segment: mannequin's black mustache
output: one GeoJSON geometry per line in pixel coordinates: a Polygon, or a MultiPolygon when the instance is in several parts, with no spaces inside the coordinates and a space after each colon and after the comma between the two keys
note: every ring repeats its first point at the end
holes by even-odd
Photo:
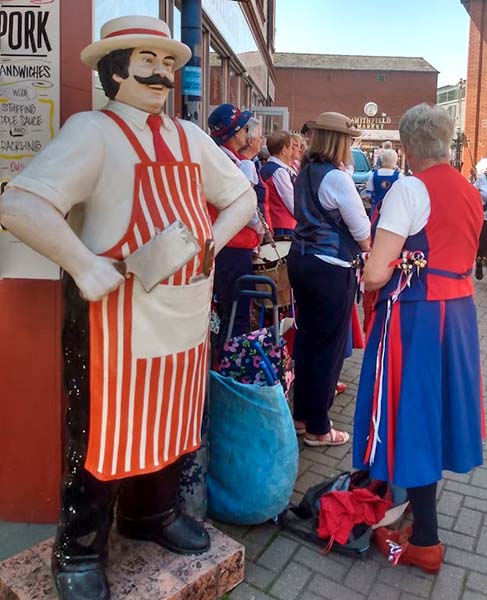
{"type": "Polygon", "coordinates": [[[134,79],[139,83],[145,85],[162,85],[169,89],[173,89],[175,84],[172,80],[164,76],[153,75],[145,78],[140,76],[134,75],[134,79]]]}

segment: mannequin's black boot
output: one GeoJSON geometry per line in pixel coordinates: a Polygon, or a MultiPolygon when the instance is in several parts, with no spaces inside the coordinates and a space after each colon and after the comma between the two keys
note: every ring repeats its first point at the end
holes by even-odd
{"type": "Polygon", "coordinates": [[[200,523],[188,515],[181,513],[177,507],[159,514],[148,517],[138,518],[131,518],[120,515],[117,518],[117,529],[124,536],[132,539],[152,541],[178,554],[201,554],[209,550],[211,544],[208,533],[200,523]]]}
{"type": "Polygon", "coordinates": [[[52,572],[58,594],[60,600],[109,600],[110,596],[109,587],[103,564],[95,558],[68,562],[64,561],[60,561],[53,557],[52,562],[52,572]]]}

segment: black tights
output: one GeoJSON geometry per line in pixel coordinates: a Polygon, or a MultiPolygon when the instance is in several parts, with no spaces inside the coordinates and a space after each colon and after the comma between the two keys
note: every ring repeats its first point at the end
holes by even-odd
{"type": "Polygon", "coordinates": [[[438,534],[438,525],[436,503],[437,482],[429,485],[419,487],[407,488],[408,495],[411,505],[414,519],[413,532],[409,541],[413,544],[419,546],[432,546],[439,543],[438,534]]]}

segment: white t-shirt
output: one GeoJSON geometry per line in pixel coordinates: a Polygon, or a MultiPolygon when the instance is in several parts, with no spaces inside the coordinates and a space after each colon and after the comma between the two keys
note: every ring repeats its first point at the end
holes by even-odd
{"type": "Polygon", "coordinates": [[[392,186],[383,199],[378,224],[378,228],[386,230],[406,238],[419,232],[426,224],[430,215],[430,198],[426,187],[421,180],[413,176],[409,176],[400,179],[392,186]]]}
{"type": "MultiPolygon", "coordinates": [[[[370,234],[370,222],[365,211],[362,201],[356,189],[352,178],[348,172],[337,169],[333,169],[327,173],[321,182],[318,192],[318,197],[321,204],[326,210],[338,209],[353,238],[358,241],[364,240],[368,238],[370,234]]],[[[323,255],[316,255],[321,259],[329,263],[349,267],[350,263],[337,258],[323,255]]]]}
{"type": "MultiPolygon", "coordinates": [[[[99,111],[91,111],[76,114],[69,118],[56,136],[46,148],[30,162],[20,174],[9,182],[8,186],[22,189],[41,197],[65,215],[70,211],[69,222],[82,241],[95,253],[102,253],[117,243],[124,234],[129,224],[133,203],[134,165],[141,162],[125,135],[114,121],[99,111]]],[[[203,192],[208,202],[220,210],[227,207],[250,187],[250,183],[241,171],[221,151],[212,139],[193,123],[181,120],[181,124],[186,134],[192,161],[200,165],[203,192]]],[[[112,100],[106,107],[123,119],[133,131],[151,160],[155,160],[152,133],[146,122],[148,114],[134,107],[112,100]]],[[[177,160],[182,160],[179,135],[173,121],[165,115],[161,115],[164,123],[161,133],[165,141],[177,160]]]]}

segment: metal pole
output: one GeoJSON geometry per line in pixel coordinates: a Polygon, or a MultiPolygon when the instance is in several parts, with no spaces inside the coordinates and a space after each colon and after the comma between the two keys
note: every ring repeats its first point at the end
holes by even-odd
{"type": "Polygon", "coordinates": [[[182,0],[181,7],[181,41],[189,46],[192,52],[192,57],[188,63],[182,68],[182,102],[183,118],[198,124],[201,128],[202,88],[202,4],[201,0],[182,0]]]}
{"type": "MultiPolygon", "coordinates": [[[[181,84],[183,118],[202,126],[202,30],[202,0],[181,0],[181,41],[189,46],[192,52],[192,58],[182,69],[182,86],[181,84]]],[[[180,485],[179,496],[180,501],[187,513],[196,518],[205,519],[207,510],[207,487],[206,483],[208,466],[208,408],[206,403],[202,424],[201,439],[202,444],[199,450],[186,456],[180,485]]]]}

